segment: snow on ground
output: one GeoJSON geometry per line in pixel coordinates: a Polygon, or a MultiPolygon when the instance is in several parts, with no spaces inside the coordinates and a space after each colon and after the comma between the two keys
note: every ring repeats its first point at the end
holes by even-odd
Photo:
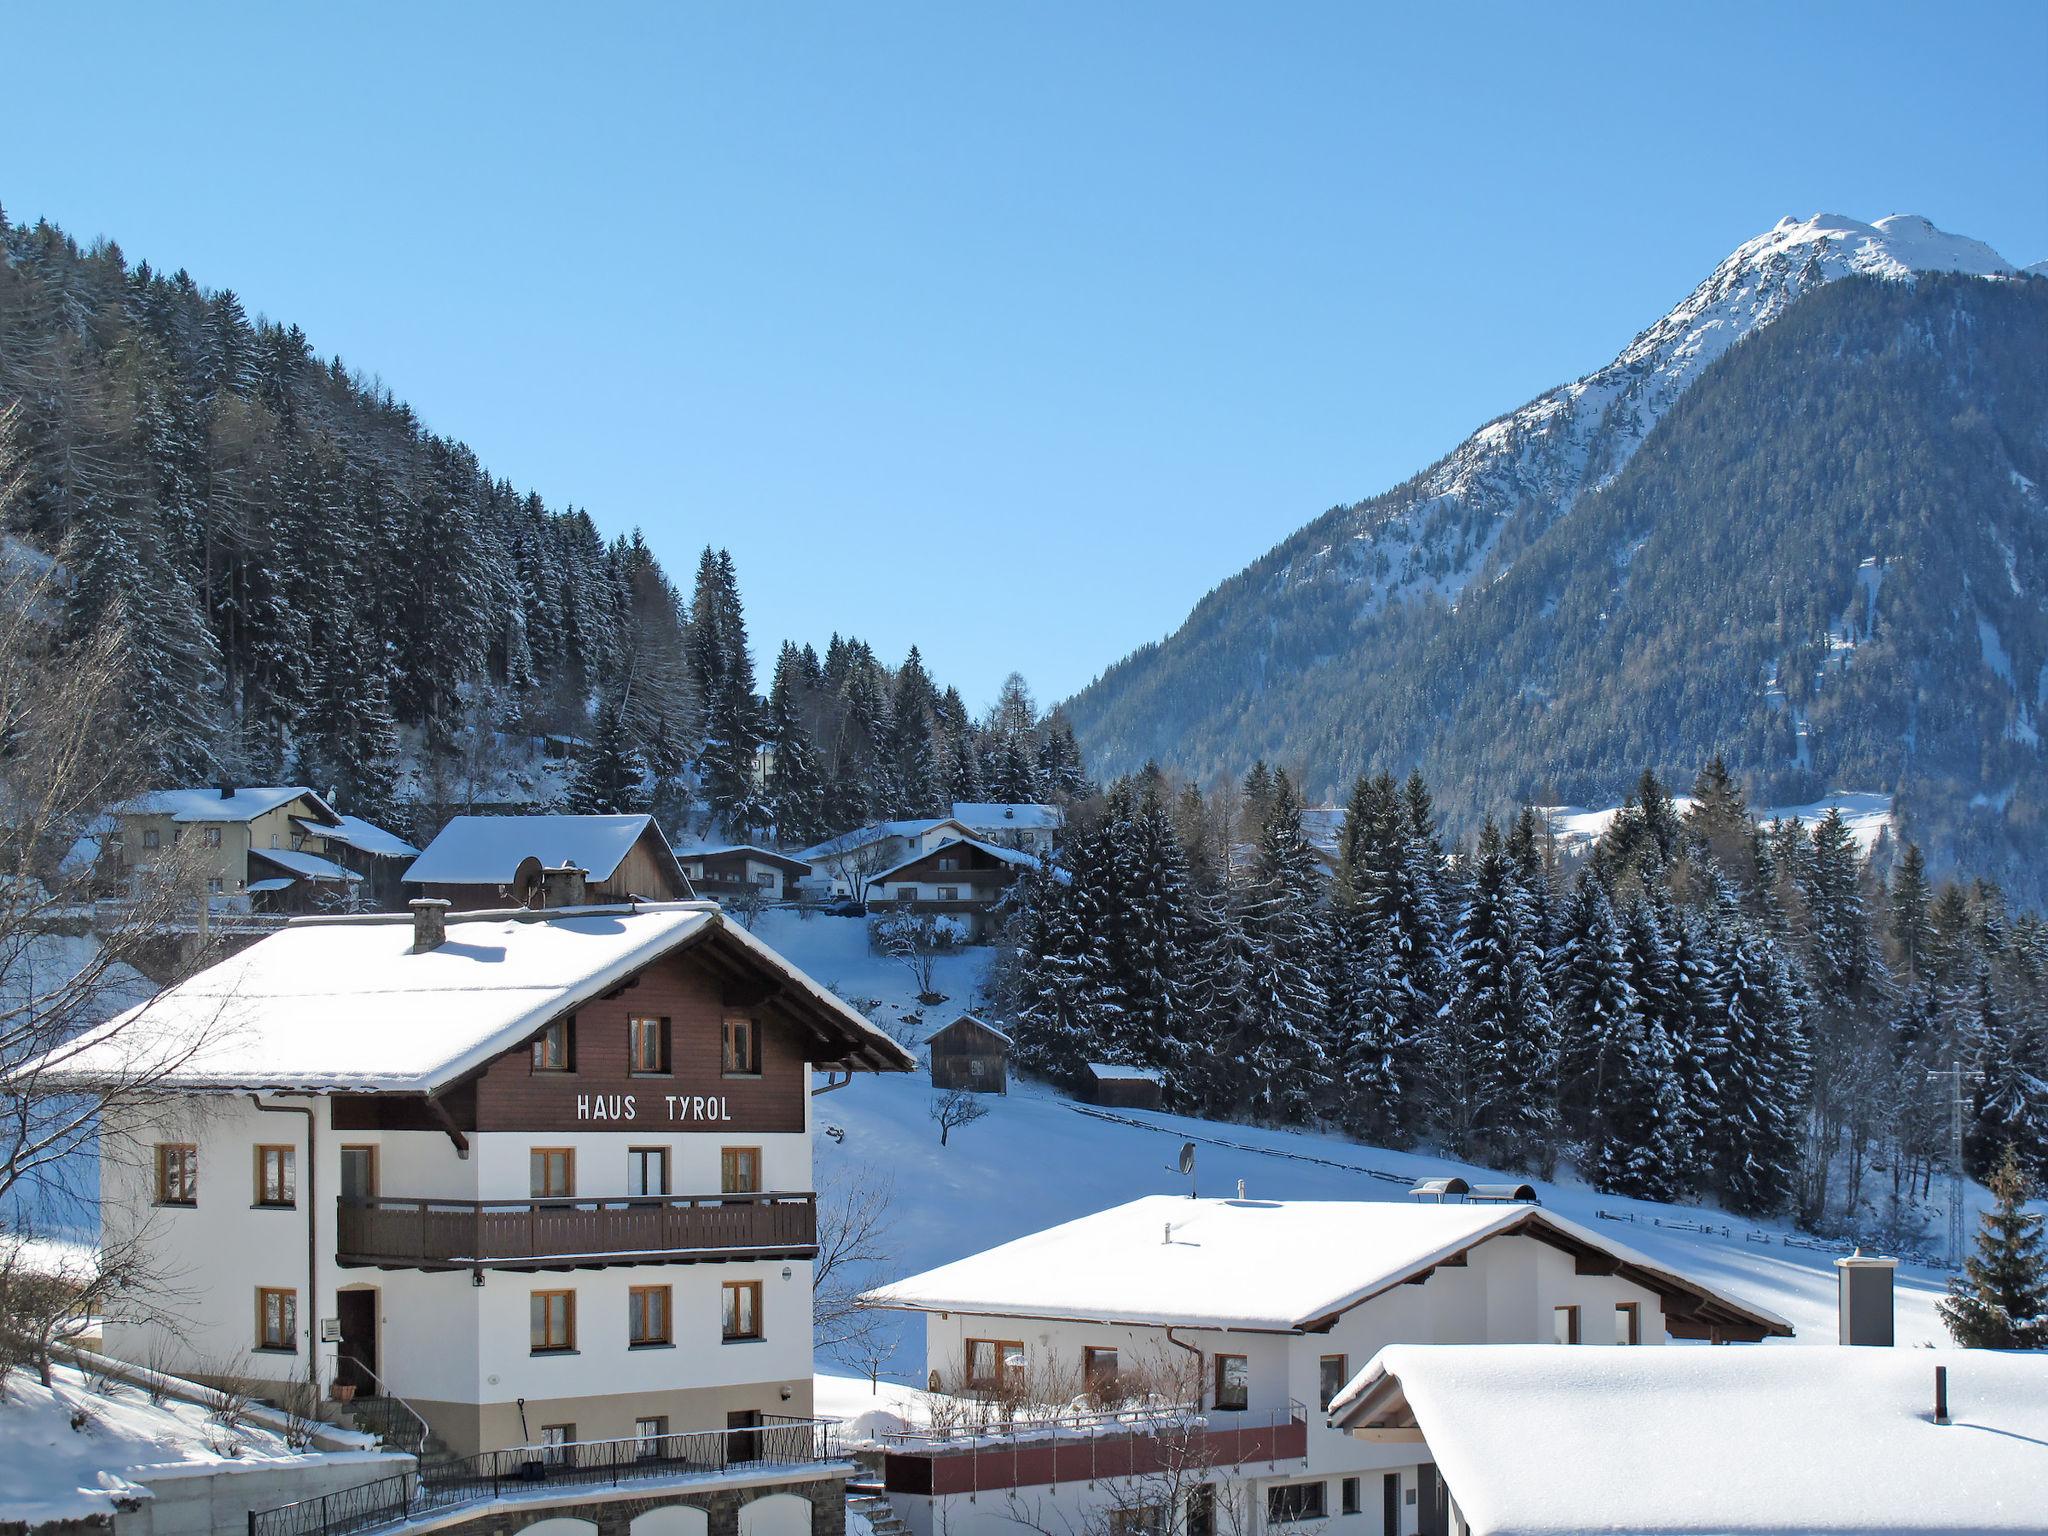
{"type": "MultiPolygon", "coordinates": [[[[109,1513],[117,1497],[147,1496],[140,1487],[152,1472],[220,1466],[270,1464],[328,1458],[322,1453],[303,1454],[289,1449],[277,1431],[247,1421],[230,1431],[213,1420],[208,1409],[190,1401],[170,1400],[155,1405],[140,1388],[123,1383],[96,1393],[77,1369],[63,1364],[53,1368],[53,1388],[43,1388],[32,1371],[17,1372],[8,1379],[0,1415],[0,1518],[34,1523],[109,1513]]],[[[343,1456],[367,1456],[368,1451],[337,1453],[343,1456]]]]}
{"type": "MultiPolygon", "coordinates": [[[[939,1148],[928,1077],[919,1074],[856,1077],[848,1087],[814,1101],[819,1185],[878,1175],[894,1184],[887,1248],[894,1260],[872,1282],[902,1277],[1148,1194],[1187,1194],[1190,1185],[1174,1170],[1182,1141],[1197,1142],[1196,1188],[1206,1195],[1234,1192],[1238,1179],[1255,1198],[1404,1201],[1418,1179],[1455,1174],[1474,1180],[1498,1180],[1501,1174],[1440,1157],[1372,1148],[1331,1135],[1271,1130],[1137,1111],[1095,1112],[1040,1084],[1012,1079],[1008,1095],[986,1098],[987,1116],[952,1131],[948,1147],[939,1148]]],[[[1786,1237],[1807,1241],[1784,1223],[1747,1223],[1716,1210],[1616,1198],[1566,1179],[1535,1185],[1545,1206],[1714,1287],[1735,1293],[1791,1321],[1797,1344],[1831,1344],[1836,1334],[1835,1250],[1786,1247],[1786,1237]],[[1680,1231],[1672,1222],[1711,1226],[1712,1232],[1680,1231]]],[[[755,931],[818,981],[836,988],[886,1029],[917,1009],[907,968],[867,952],[862,921],[775,911],[764,915],[755,931]]],[[[1939,1271],[1902,1263],[1898,1271],[1898,1338],[1901,1345],[1946,1342],[1934,1305],[1946,1283],[1939,1271]]],[[[912,1039],[972,1007],[992,952],[976,949],[940,960],[939,989],[951,995],[903,1035],[912,1039]]],[[[915,1381],[923,1367],[919,1319],[891,1319],[898,1341],[883,1373],[915,1381]]]]}
{"type": "MultiPolygon", "coordinates": [[[[1867,858],[1881,836],[1895,824],[1892,796],[1878,792],[1834,791],[1818,800],[1800,805],[1779,806],[1752,811],[1759,825],[1781,820],[1797,820],[1810,830],[1824,820],[1830,809],[1839,810],[1854,839],[1860,855],[1867,858]]],[[[1566,805],[1536,807],[1563,853],[1583,852],[1605,835],[1622,808],[1618,805],[1594,809],[1566,805]]],[[[1695,803],[1687,796],[1673,796],[1673,806],[1681,816],[1695,803]]]]}

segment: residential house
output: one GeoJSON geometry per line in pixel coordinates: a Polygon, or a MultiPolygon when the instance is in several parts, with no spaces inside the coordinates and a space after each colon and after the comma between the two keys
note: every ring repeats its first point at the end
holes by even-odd
{"type": "Polygon", "coordinates": [[[1422,1340],[1482,1344],[1662,1344],[1667,1337],[1729,1341],[1790,1334],[1783,1319],[1537,1207],[1211,1199],[1152,1196],[1047,1230],[869,1292],[870,1304],[924,1314],[928,1383],[955,1397],[988,1397],[1001,1405],[990,1421],[900,1436],[883,1459],[889,1502],[916,1536],[973,1536],[1026,1524],[1038,1529],[1219,1532],[1326,1531],[1332,1536],[1418,1536],[1417,1509],[1435,1471],[1416,1442],[1375,1443],[1329,1426],[1324,1413],[1361,1366],[1391,1344],[1422,1340]],[[1101,1411],[1076,1417],[1065,1408],[1077,1382],[1101,1411]]]}
{"type": "Polygon", "coordinates": [[[1090,1062],[1085,1065],[1084,1091],[1089,1101],[1099,1106],[1160,1111],[1164,1106],[1165,1080],[1162,1071],[1121,1063],[1090,1062]]]}
{"type": "Polygon", "coordinates": [[[942,919],[953,924],[960,936],[969,943],[986,937],[993,923],[993,911],[1023,871],[1040,867],[1038,856],[969,838],[956,838],[916,852],[898,864],[873,875],[867,885],[866,910],[872,922],[908,913],[922,919],[942,919]]]}
{"type": "Polygon", "coordinates": [[[115,811],[113,836],[105,852],[114,859],[113,876],[128,890],[160,865],[168,849],[180,848],[180,860],[220,909],[295,912],[349,909],[378,904],[396,889],[392,874],[396,861],[417,852],[401,839],[364,820],[339,814],[318,793],[304,786],[224,786],[157,790],[142,795],[115,811]]]}
{"type": "Polygon", "coordinates": [[[882,821],[844,833],[801,851],[796,857],[812,865],[816,873],[829,881],[832,895],[863,901],[876,874],[945,842],[973,838],[973,830],[949,817],[882,821]]]}
{"type": "MultiPolygon", "coordinates": [[[[595,1497],[582,1483],[680,1479],[699,1497],[796,1495],[773,1521],[739,1524],[742,1536],[802,1536],[838,1530],[845,1474],[812,1421],[811,1271],[818,1238],[811,1155],[813,1072],[908,1071],[915,1061],[886,1035],[709,903],[631,903],[448,915],[444,901],[417,899],[410,915],[300,919],[67,1050],[57,1077],[124,1082],[139,1053],[156,1063],[149,1103],[116,1103],[101,1126],[101,1213],[110,1241],[144,1230],[175,1291],[105,1320],[106,1352],[204,1377],[233,1373],[277,1393],[296,1380],[353,1390],[356,1407],[377,1423],[416,1423],[459,1456],[485,1455],[531,1499],[560,1472],[564,1498],[595,1497]]],[[[434,1495],[489,1497],[493,1475],[434,1495]]]]}
{"type": "Polygon", "coordinates": [[[1057,834],[1064,822],[1063,809],[1056,805],[1033,803],[956,802],[951,805],[951,819],[969,829],[971,835],[984,841],[1044,856],[1052,852],[1057,834]]]}
{"type": "Polygon", "coordinates": [[[540,899],[544,871],[572,868],[583,873],[586,899],[600,902],[634,900],[662,902],[691,898],[693,892],[663,832],[650,815],[465,815],[452,818],[404,873],[405,883],[415,894],[444,899],[457,911],[535,905],[540,899]]]}
{"type": "Polygon", "coordinates": [[[679,851],[676,858],[698,896],[729,900],[745,896],[768,901],[782,901],[793,897],[799,882],[811,876],[812,866],[803,860],[754,845],[728,845],[679,851]]]}

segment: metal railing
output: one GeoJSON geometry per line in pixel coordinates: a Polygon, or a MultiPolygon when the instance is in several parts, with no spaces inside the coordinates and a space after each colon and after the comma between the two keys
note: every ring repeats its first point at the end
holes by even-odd
{"type": "Polygon", "coordinates": [[[337,1361],[335,1380],[339,1383],[345,1375],[364,1378],[375,1390],[367,1400],[359,1394],[343,1407],[360,1423],[370,1421],[369,1431],[388,1444],[394,1444],[418,1456],[423,1454],[431,1438],[431,1430],[427,1422],[409,1402],[397,1394],[366,1364],[354,1357],[343,1357],[337,1361]]]}
{"type": "Polygon", "coordinates": [[[360,1536],[505,1496],[558,1487],[615,1486],[638,1481],[677,1481],[728,1472],[808,1466],[837,1459],[835,1421],[764,1416],[760,1426],[499,1450],[368,1483],[352,1489],[248,1514],[247,1536],[360,1536]]]}
{"type": "Polygon", "coordinates": [[[764,1192],[729,1195],[579,1197],[486,1201],[422,1198],[341,1199],[338,1208],[336,1248],[339,1262],[433,1268],[562,1259],[631,1257],[693,1252],[756,1256],[808,1256],[817,1243],[814,1193],[764,1192]]]}

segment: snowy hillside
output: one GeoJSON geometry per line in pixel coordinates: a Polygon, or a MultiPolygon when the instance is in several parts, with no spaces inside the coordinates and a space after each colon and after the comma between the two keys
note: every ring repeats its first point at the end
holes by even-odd
{"type": "MultiPolygon", "coordinates": [[[[1523,517],[1534,525],[1516,529],[1518,548],[1585,493],[1612,480],[1700,371],[1747,335],[1778,318],[1799,296],[1850,274],[1902,281],[1924,271],[2011,277],[2016,269],[1982,242],[1944,232],[1918,215],[1894,215],[1870,224],[1825,212],[1802,221],[1789,218],[1739,246],[1684,300],[1642,333],[1611,363],[1486,425],[1402,492],[1355,508],[1351,527],[1330,527],[1329,537],[1280,572],[1281,584],[1331,563],[1367,589],[1366,610],[1400,597],[1433,592],[1452,602],[1494,555],[1510,522],[1523,517]]],[[[1490,566],[1495,576],[1511,562],[1512,554],[1503,550],[1490,566]]]]}
{"type": "MultiPolygon", "coordinates": [[[[1893,797],[1875,792],[1838,791],[1812,803],[1767,808],[1753,813],[1760,826],[1783,820],[1797,821],[1811,831],[1832,810],[1839,811],[1857,845],[1859,855],[1868,860],[1880,839],[1895,834],[1896,820],[1893,797]]],[[[1616,805],[1593,809],[1575,806],[1536,806],[1562,853],[1574,854],[1588,849],[1605,834],[1623,807],[1616,805]]],[[[1694,803],[1690,796],[1673,796],[1674,810],[1684,815],[1694,803]]]]}
{"type": "MultiPolygon", "coordinates": [[[[1037,1084],[1013,1082],[1009,1096],[990,1100],[986,1118],[955,1130],[943,1151],[929,1113],[930,1083],[922,1076],[865,1078],[815,1101],[818,1128],[843,1131],[816,1139],[819,1185],[882,1176],[894,1185],[889,1246],[894,1274],[908,1274],[1141,1195],[1187,1192],[1174,1167],[1182,1141],[1197,1142],[1197,1187],[1208,1195],[1234,1191],[1238,1180],[1261,1198],[1405,1200],[1415,1179],[1452,1172],[1475,1178],[1482,1170],[1441,1158],[1372,1148],[1331,1136],[1262,1130],[1173,1116],[1132,1113],[1109,1118],[1037,1084]]],[[[1609,1198],[1573,1181],[1538,1186],[1545,1204],[1664,1262],[1741,1293],[1792,1321],[1801,1343],[1831,1343],[1835,1326],[1834,1248],[1788,1247],[1789,1227],[1746,1223],[1715,1211],[1609,1198]]],[[[859,921],[775,912],[756,931],[820,981],[869,1006],[876,1021],[895,1028],[916,1009],[906,969],[867,952],[859,921]]],[[[1901,1265],[1898,1336],[1905,1345],[1944,1340],[1933,1304],[1944,1282],[1934,1270],[1901,1265]]],[[[942,962],[939,986],[950,998],[906,1030],[910,1039],[972,1007],[990,952],[975,949],[942,962]]],[[[905,1380],[915,1375],[921,1360],[914,1324],[905,1324],[888,1371],[905,1380]]]]}

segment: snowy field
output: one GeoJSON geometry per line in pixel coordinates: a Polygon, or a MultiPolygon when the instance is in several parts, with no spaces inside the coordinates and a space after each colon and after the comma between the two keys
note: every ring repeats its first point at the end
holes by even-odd
{"type": "MultiPolygon", "coordinates": [[[[1371,1148],[1341,1138],[1139,1113],[1106,1120],[1043,1086],[1013,1081],[1009,1096],[989,1099],[986,1118],[956,1130],[943,1150],[929,1117],[930,1085],[922,1075],[862,1078],[814,1102],[819,1130],[837,1125],[845,1139],[819,1134],[815,1151],[820,1185],[877,1173],[893,1182],[892,1279],[1142,1195],[1188,1191],[1174,1165],[1183,1140],[1197,1143],[1197,1186],[1206,1195],[1233,1193],[1240,1178],[1255,1198],[1406,1201],[1414,1179],[1456,1173],[1477,1180],[1488,1171],[1437,1157],[1371,1148]]],[[[1834,1252],[1786,1247],[1789,1225],[1748,1223],[1714,1210],[1614,1198],[1572,1181],[1537,1184],[1543,1204],[1663,1263],[1746,1297],[1793,1322],[1796,1343],[1827,1344],[1836,1338],[1834,1252]],[[1712,1225],[1714,1233],[1684,1231],[1659,1221],[1712,1225]]],[[[820,981],[871,1007],[875,1021],[893,1029],[915,1008],[909,974],[900,964],[867,953],[860,920],[767,913],[756,931],[820,981]]],[[[1936,1271],[1902,1265],[1899,1271],[1898,1338],[1902,1346],[1947,1342],[1933,1306],[1945,1282],[1936,1271]]],[[[990,953],[978,950],[940,961],[938,985],[950,998],[903,1032],[907,1042],[972,1008],[990,953]]],[[[905,1318],[887,1374],[911,1381],[923,1366],[915,1319],[905,1318]]],[[[845,1396],[845,1384],[820,1387],[845,1396]]]]}
{"type": "MultiPolygon", "coordinates": [[[[1772,807],[1752,811],[1753,819],[1763,826],[1781,820],[1795,820],[1811,831],[1833,810],[1840,812],[1861,857],[1868,860],[1880,837],[1896,828],[1892,796],[1876,792],[1837,791],[1808,804],[1772,807]]],[[[1562,851],[1575,854],[1586,850],[1606,834],[1622,807],[1618,805],[1595,809],[1567,805],[1537,807],[1562,851]]],[[[1690,796],[1674,795],[1671,802],[1681,816],[1694,804],[1690,796]]]]}

